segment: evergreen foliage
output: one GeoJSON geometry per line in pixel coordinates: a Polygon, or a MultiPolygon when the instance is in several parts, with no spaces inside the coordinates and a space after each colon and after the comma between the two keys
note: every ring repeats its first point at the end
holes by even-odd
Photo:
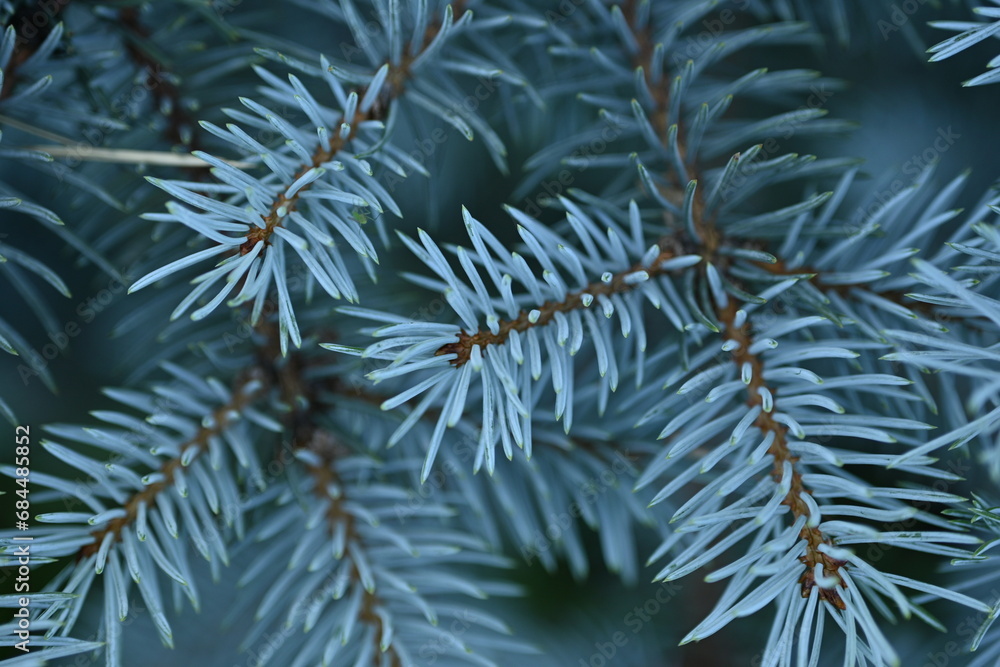
{"type": "MultiPolygon", "coordinates": [[[[0,52],[1,270],[12,309],[0,321],[0,348],[17,358],[0,394],[0,412],[13,425],[23,383],[58,388],[45,347],[71,337],[58,296],[78,299],[98,284],[119,287],[127,309],[112,330],[121,371],[81,423],[31,424],[30,445],[0,465],[14,482],[3,501],[30,500],[30,527],[0,530],[0,564],[16,572],[30,534],[30,652],[16,617],[0,626],[8,657],[1,664],[543,665],[670,664],[708,659],[671,644],[729,645],[730,665],[911,665],[926,660],[912,633],[935,627],[976,667],[1000,661],[994,546],[1000,538],[1000,275],[1000,195],[994,187],[967,205],[969,173],[947,174],[932,160],[891,192],[864,183],[862,160],[836,151],[854,123],[828,116],[825,101],[845,84],[773,56],[880,47],[879,22],[899,11],[911,46],[921,43],[906,3],[772,0],[351,0],[119,2],[2,1],[0,52]],[[572,636],[531,629],[546,614],[523,603],[534,564],[592,587],[610,570],[622,599],[635,590],[713,598],[695,611],[644,620],[631,645],[586,636],[587,659],[566,648],[572,636]],[[206,657],[195,644],[234,628],[242,652],[206,657]],[[949,467],[949,451],[969,452],[975,472],[949,467]],[[730,625],[754,628],[735,644],[730,625]],[[168,652],[141,638],[149,627],[168,652]]],[[[930,61],[945,60],[1000,34],[1000,8],[955,2],[931,26],[958,33],[929,49],[930,61]]],[[[1000,57],[964,86],[996,83],[1000,57]]],[[[602,633],[620,635],[610,602],[602,633]]],[[[9,592],[0,606],[18,609],[25,592],[9,592]]]]}

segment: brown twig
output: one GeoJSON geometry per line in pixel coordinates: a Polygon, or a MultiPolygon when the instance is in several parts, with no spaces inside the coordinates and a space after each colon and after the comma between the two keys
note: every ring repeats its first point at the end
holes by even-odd
{"type": "MultiPolygon", "coordinates": [[[[668,134],[670,130],[669,119],[670,96],[668,85],[664,82],[653,81],[651,64],[655,55],[655,45],[651,31],[633,33],[638,45],[638,50],[633,60],[633,67],[642,69],[646,85],[653,97],[654,109],[650,121],[657,135],[666,147],[668,134]]],[[[693,206],[693,216],[696,230],[702,241],[699,250],[707,256],[714,256],[723,239],[722,233],[714,224],[714,219],[705,214],[706,206],[702,188],[696,191],[693,206]]],[[[681,182],[680,174],[672,170],[666,175],[671,181],[671,187],[662,195],[669,200],[679,202],[683,200],[686,183],[681,182]]],[[[682,161],[686,161],[688,151],[687,146],[687,137],[683,121],[679,116],[677,120],[677,147],[682,161]]],[[[621,6],[624,17],[631,23],[635,16],[637,9],[636,0],[628,0],[621,6]]],[[[701,184],[707,183],[701,172],[700,164],[688,164],[691,178],[701,184]]]]}
{"type": "Polygon", "coordinates": [[[975,322],[984,316],[978,315],[967,317],[940,312],[933,304],[910,298],[907,291],[895,289],[889,290],[874,290],[869,284],[857,283],[830,285],[822,283],[824,271],[808,266],[789,268],[784,260],[780,259],[773,264],[762,262],[754,262],[754,265],[776,275],[788,275],[807,274],[810,282],[819,289],[833,292],[843,297],[852,297],[855,290],[863,291],[885,299],[895,304],[940,322],[952,322],[961,323],[974,329],[983,330],[975,322]]]}
{"type": "MultiPolygon", "coordinates": [[[[774,439],[768,451],[774,458],[771,474],[776,483],[781,481],[785,462],[792,463],[792,477],[789,491],[782,503],[790,508],[793,519],[810,516],[809,507],[803,498],[810,491],[804,487],[801,474],[794,466],[798,460],[789,449],[787,439],[787,427],[774,419],[773,408],[769,411],[762,410],[754,424],[764,435],[773,434],[774,439]]],[[[759,356],[749,351],[753,341],[749,319],[741,326],[736,326],[737,304],[731,300],[718,314],[728,338],[740,344],[733,352],[733,360],[740,369],[746,364],[751,368],[751,378],[747,388],[747,405],[763,407],[763,390],[775,394],[776,390],[768,387],[765,378],[764,365],[759,356]]],[[[818,549],[823,544],[832,545],[832,541],[817,528],[806,525],[800,532],[800,537],[806,540],[806,553],[799,559],[807,568],[800,579],[803,597],[807,597],[815,584],[815,565],[822,562],[824,576],[838,576],[837,571],[847,562],[832,558],[818,549]]],[[[845,604],[835,588],[821,588],[820,597],[840,609],[845,609],[845,604]]],[[[844,581],[840,579],[841,586],[847,587],[844,581]]]]}
{"type": "Polygon", "coordinates": [[[454,353],[458,356],[450,362],[456,367],[464,365],[469,360],[473,347],[480,345],[485,350],[487,346],[504,344],[513,330],[522,333],[534,327],[545,326],[554,319],[556,313],[563,313],[587,307],[585,303],[585,297],[608,296],[628,292],[640,286],[642,282],[630,282],[627,277],[644,271],[650,279],[669,273],[668,269],[661,268],[663,263],[677,256],[665,239],[660,253],[648,267],[638,263],[626,270],[615,274],[609,282],[600,281],[591,283],[583,289],[570,293],[561,301],[547,301],[539,307],[537,316],[533,317],[530,312],[522,310],[516,318],[502,321],[496,334],[488,330],[481,330],[474,334],[469,334],[464,331],[458,334],[458,341],[444,345],[436,351],[435,356],[454,353]]]}

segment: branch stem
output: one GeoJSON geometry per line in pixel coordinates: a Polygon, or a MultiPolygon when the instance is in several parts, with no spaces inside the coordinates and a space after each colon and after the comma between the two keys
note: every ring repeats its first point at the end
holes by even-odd
{"type": "Polygon", "coordinates": [[[93,532],[94,541],[82,547],[78,553],[78,560],[97,554],[105,537],[110,534],[116,542],[122,539],[122,531],[133,523],[138,516],[140,505],[145,504],[149,509],[153,506],[161,493],[173,486],[176,472],[192,462],[208,448],[210,439],[221,434],[233,419],[232,415],[239,415],[243,409],[250,406],[263,396],[265,392],[264,384],[256,380],[253,373],[238,383],[233,392],[229,402],[215,409],[211,414],[210,425],[201,427],[194,436],[179,446],[180,455],[163,463],[158,472],[163,475],[163,479],[147,486],[132,496],[124,506],[126,515],[112,520],[107,525],[93,532]],[[190,457],[187,464],[182,463],[183,457],[190,457]]]}

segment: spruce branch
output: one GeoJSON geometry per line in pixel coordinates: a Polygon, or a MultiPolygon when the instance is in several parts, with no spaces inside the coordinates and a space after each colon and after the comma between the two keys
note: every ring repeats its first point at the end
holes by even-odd
{"type": "Polygon", "coordinates": [[[959,313],[945,311],[936,304],[914,298],[911,290],[895,288],[882,289],[867,282],[856,282],[833,284],[824,283],[824,279],[829,272],[806,265],[790,268],[782,258],[772,262],[753,262],[754,266],[774,275],[785,276],[797,276],[813,285],[820,291],[834,292],[843,297],[856,297],[856,291],[871,294],[886,300],[911,312],[918,313],[938,322],[956,322],[975,329],[981,328],[977,321],[984,317],[981,313],[973,312],[964,315],[959,313]]]}
{"type": "MultiPolygon", "coordinates": [[[[680,163],[665,174],[672,186],[661,195],[680,206],[684,204],[686,197],[685,192],[690,183],[694,184],[693,198],[690,202],[690,214],[695,223],[690,232],[699,245],[697,254],[710,257],[714,255],[722,240],[718,229],[707,214],[704,187],[697,188],[698,183],[707,183],[700,164],[688,152],[688,132],[682,117],[678,114],[676,118],[672,118],[670,89],[665,80],[657,81],[653,76],[657,48],[652,30],[652,23],[647,21],[644,29],[631,31],[638,48],[632,58],[633,68],[641,73],[653,101],[653,110],[650,116],[650,122],[664,150],[670,153],[676,152],[680,163]],[[684,172],[678,170],[678,165],[684,172]]],[[[619,5],[614,6],[613,11],[620,11],[623,23],[632,27],[637,22],[640,0],[627,0],[619,5]]],[[[673,83],[681,81],[679,75],[673,83]]]]}
{"type": "Polygon", "coordinates": [[[650,262],[633,264],[629,269],[613,274],[607,274],[599,281],[592,282],[584,288],[570,293],[562,301],[547,301],[528,311],[522,309],[516,318],[501,320],[496,326],[497,331],[481,330],[474,334],[460,331],[456,342],[443,344],[434,355],[456,355],[451,360],[452,365],[459,367],[469,362],[473,347],[479,347],[484,355],[488,353],[487,346],[505,345],[512,331],[523,333],[532,328],[545,326],[553,322],[557,313],[564,313],[589,307],[595,298],[606,298],[634,290],[645,281],[672,273],[666,262],[683,254],[671,247],[676,241],[671,237],[663,237],[657,245],[664,249],[650,262]]]}
{"type": "MultiPolygon", "coordinates": [[[[315,639],[332,630],[322,655],[331,656],[342,649],[356,656],[354,663],[399,667],[413,663],[414,624],[416,611],[428,623],[427,630],[434,637],[438,613],[456,613],[442,593],[475,591],[482,584],[457,572],[440,573],[439,567],[453,558],[457,564],[470,559],[489,565],[502,565],[504,561],[487,553],[477,553],[477,545],[448,531],[433,532],[418,519],[400,520],[398,502],[404,491],[393,484],[393,475],[382,470],[387,462],[374,460],[364,448],[346,441],[333,414],[344,409],[345,388],[337,375],[326,372],[327,360],[296,351],[282,358],[277,327],[270,323],[257,329],[264,339],[254,347],[258,366],[277,390],[278,403],[288,407],[281,418],[294,461],[307,475],[303,490],[309,491],[319,505],[309,509],[304,542],[316,547],[315,530],[323,530],[322,546],[303,560],[302,546],[297,547],[284,576],[266,594],[257,618],[262,625],[274,616],[275,590],[292,599],[287,623],[302,623],[306,631],[314,630],[295,658],[305,665],[318,650],[315,639]],[[320,611],[330,602],[330,587],[340,592],[332,594],[333,603],[341,606],[333,617],[320,611]],[[370,630],[357,632],[353,618],[370,630]]],[[[484,627],[496,630],[504,625],[484,617],[484,627]]],[[[479,618],[481,613],[463,609],[464,620],[479,618]]],[[[431,506],[429,516],[441,516],[446,507],[431,506]]],[[[472,636],[463,651],[478,649],[472,636]]],[[[513,647],[519,645],[513,640],[503,640],[513,647]]],[[[490,586],[482,586],[483,598],[490,586]]]]}
{"type": "MultiPolygon", "coordinates": [[[[464,0],[458,0],[447,7],[445,16],[441,25],[433,24],[427,27],[418,49],[413,52],[408,48],[399,63],[387,62],[381,66],[388,70],[383,79],[386,88],[375,92],[376,103],[367,109],[359,107],[352,118],[343,120],[350,128],[346,134],[342,131],[331,137],[328,146],[320,144],[313,154],[311,162],[303,165],[295,173],[291,183],[302,181],[312,171],[321,169],[352,141],[362,123],[379,120],[384,117],[393,101],[402,95],[407,81],[412,75],[411,67],[417,58],[452,21],[460,20],[466,11],[464,0]]],[[[270,212],[263,218],[264,226],[252,228],[240,248],[240,255],[247,255],[259,243],[270,244],[270,239],[276,227],[283,226],[288,215],[295,211],[301,197],[313,185],[310,180],[290,195],[286,189],[272,204],[270,212]]],[[[370,94],[367,89],[361,88],[350,93],[360,98],[364,98],[370,94]]]]}
{"type": "MultiPolygon", "coordinates": [[[[634,67],[643,71],[646,83],[653,95],[655,110],[651,116],[664,150],[671,150],[671,143],[675,144],[685,170],[694,176],[687,187],[681,180],[682,174],[673,168],[666,176],[673,179],[674,191],[668,198],[683,198],[685,186],[689,191],[687,197],[693,200],[686,209],[691,225],[690,242],[693,254],[701,256],[708,265],[716,264],[723,273],[728,263],[718,256],[719,247],[727,240],[712,218],[708,217],[702,187],[697,189],[701,168],[698,160],[687,154],[685,129],[679,118],[674,126],[668,127],[671,102],[670,91],[665,83],[653,81],[649,73],[653,70],[654,46],[651,26],[647,22],[646,29],[632,32],[638,47],[633,63],[634,67]]],[[[754,424],[764,436],[774,436],[768,451],[773,457],[772,477],[777,485],[781,483],[786,462],[792,464],[792,475],[788,492],[782,503],[790,508],[790,519],[793,523],[801,517],[808,518],[811,514],[810,508],[802,498],[803,494],[812,493],[803,484],[801,472],[795,466],[797,459],[788,448],[786,437],[788,427],[774,420],[771,414],[774,406],[774,390],[766,384],[762,358],[750,352],[753,342],[751,330],[753,317],[739,312],[738,304],[732,297],[716,313],[724,337],[734,343],[733,360],[745,378],[749,373],[747,388],[747,405],[760,408],[760,413],[754,424]]],[[[818,550],[819,544],[833,545],[833,541],[818,528],[806,523],[800,533],[806,542],[806,552],[800,559],[806,568],[800,579],[803,597],[808,598],[815,583],[816,564],[821,564],[824,577],[837,577],[840,586],[846,587],[846,582],[837,576],[837,570],[847,563],[818,550]]],[[[845,609],[845,603],[834,587],[825,586],[820,589],[820,597],[840,609],[845,609]]],[[[636,23],[637,1],[629,0],[622,5],[622,13],[628,26],[636,23]]],[[[774,268],[770,263],[759,262],[767,270],[774,268]]],[[[697,273],[702,280],[707,280],[705,271],[697,273]]]]}
{"type": "Polygon", "coordinates": [[[93,532],[94,540],[80,549],[76,559],[81,560],[96,555],[109,536],[115,542],[122,540],[122,531],[134,523],[143,505],[148,512],[155,506],[158,495],[170,487],[174,482],[176,472],[187,467],[207,449],[211,438],[219,436],[230,424],[234,417],[239,417],[244,409],[253,405],[265,395],[266,387],[259,374],[251,371],[238,381],[234,387],[230,401],[216,408],[208,418],[208,424],[201,427],[196,434],[178,446],[181,455],[165,461],[157,471],[158,480],[131,496],[123,507],[125,511],[123,515],[113,519],[93,532]]]}
{"type": "MultiPolygon", "coordinates": [[[[97,428],[58,424],[45,427],[55,440],[43,440],[41,446],[84,475],[73,480],[39,473],[31,481],[59,493],[67,510],[41,513],[34,518],[41,524],[30,546],[33,558],[63,566],[47,583],[49,594],[38,596],[36,621],[53,624],[53,634],[70,637],[84,608],[100,595],[106,665],[121,666],[123,621],[130,611],[129,589],[136,584],[161,641],[170,648],[174,645],[173,631],[164,611],[161,574],[166,576],[177,594],[187,598],[196,610],[200,608],[198,585],[189,561],[188,540],[205,559],[216,564],[229,562],[223,532],[242,534],[239,472],[247,471],[253,484],[263,480],[249,422],[264,421],[253,405],[266,393],[265,379],[252,370],[235,381],[231,392],[220,382],[167,362],[161,366],[173,379],[154,386],[150,393],[126,389],[106,389],[105,393],[130,409],[94,411],[93,416],[104,424],[97,428]],[[78,445],[96,450],[104,461],[85,453],[78,445]],[[149,415],[144,421],[131,412],[149,415]],[[105,585],[91,586],[99,578],[105,585]]],[[[90,649],[67,641],[68,654],[90,649]]]]}
{"type": "MultiPolygon", "coordinates": [[[[790,508],[790,519],[794,522],[801,517],[807,519],[813,514],[809,505],[803,499],[803,495],[812,492],[804,486],[801,472],[794,466],[798,459],[790,450],[787,441],[788,427],[776,421],[772,416],[773,406],[781,401],[772,397],[777,392],[766,384],[763,362],[758,355],[750,352],[753,342],[752,331],[752,318],[746,317],[739,318],[737,303],[731,300],[717,315],[724,326],[727,339],[735,342],[736,346],[732,353],[734,363],[741,369],[749,368],[750,381],[747,385],[747,405],[760,407],[760,413],[754,424],[764,436],[773,435],[773,441],[767,450],[773,457],[772,478],[780,484],[785,463],[792,463],[792,477],[788,493],[782,503],[790,508]],[[739,319],[745,320],[740,325],[739,319]]],[[[817,527],[806,522],[799,534],[806,542],[806,553],[799,558],[807,568],[800,579],[803,597],[808,597],[815,584],[816,565],[821,564],[824,577],[837,577],[840,587],[846,587],[846,582],[836,574],[848,562],[832,557],[829,553],[818,550],[821,543],[832,547],[834,542],[817,527]]],[[[847,607],[835,587],[825,586],[820,588],[819,597],[842,610],[847,607]]]]}
{"type": "MultiPolygon", "coordinates": [[[[308,475],[313,478],[313,495],[328,504],[325,517],[330,539],[342,539],[349,544],[357,544],[359,549],[365,550],[364,537],[358,528],[354,514],[345,509],[345,503],[350,502],[350,491],[342,492],[348,487],[337,473],[336,459],[347,457],[351,453],[330,431],[317,423],[318,414],[323,408],[316,395],[318,388],[312,383],[302,383],[301,364],[294,353],[280,371],[283,403],[299,406],[285,420],[293,435],[292,450],[305,450],[314,455],[302,464],[308,475]],[[342,491],[334,494],[333,489],[342,491]]],[[[376,649],[372,654],[377,657],[384,651],[389,655],[391,667],[398,667],[403,664],[386,631],[383,616],[376,611],[382,600],[374,593],[366,589],[362,594],[363,600],[358,619],[374,628],[373,641],[376,649]],[[388,649],[381,649],[384,644],[388,649]]],[[[352,559],[349,575],[354,585],[361,585],[362,575],[356,562],[352,559]]]]}
{"type": "MultiPolygon", "coordinates": [[[[146,214],[148,219],[172,221],[192,228],[216,244],[158,268],[134,282],[129,291],[138,290],[191,265],[212,257],[223,258],[199,282],[172,314],[172,320],[188,311],[208,289],[222,282],[222,288],[208,303],[191,313],[193,319],[203,319],[225,301],[230,307],[253,301],[252,322],[257,322],[271,286],[277,287],[282,351],[286,351],[290,340],[296,348],[302,341],[287,283],[287,252],[292,251],[306,266],[311,276],[331,298],[356,301],[359,297],[354,280],[331,233],[339,234],[360,258],[365,272],[374,281],[378,255],[362,224],[368,221],[359,209],[370,207],[378,213],[375,225],[386,241],[383,204],[399,217],[402,213],[385,185],[375,175],[373,164],[382,165],[400,175],[417,162],[390,142],[392,126],[400,111],[394,101],[400,95],[457,127],[471,140],[471,126],[483,133],[495,158],[505,151],[497,136],[482,119],[472,116],[439,90],[439,83],[448,94],[454,84],[440,72],[427,72],[433,80],[414,86],[410,75],[443,57],[442,46],[470,27],[472,14],[460,3],[446,7],[439,21],[425,5],[419,9],[416,25],[423,31],[407,56],[399,26],[393,23],[398,17],[383,16],[390,39],[382,65],[353,9],[338,16],[364,44],[377,70],[363,75],[344,67],[335,67],[321,54],[319,68],[279,55],[274,56],[328,85],[338,108],[323,105],[293,73],[286,82],[260,67],[253,68],[268,85],[264,92],[269,98],[292,99],[310,121],[307,129],[294,126],[280,114],[246,97],[239,100],[256,116],[228,109],[227,114],[251,127],[273,128],[286,138],[284,146],[267,148],[235,123],[224,129],[203,121],[202,128],[263,161],[272,173],[257,177],[200,150],[194,154],[212,163],[219,182],[208,190],[224,196],[206,197],[197,183],[147,179],[177,199],[198,209],[194,212],[175,201],[167,202],[167,214],[146,214]],[[238,284],[236,297],[225,300],[238,284]]],[[[483,21],[486,30],[502,24],[483,21]]]]}
{"type": "MultiPolygon", "coordinates": [[[[305,464],[306,471],[313,479],[313,493],[320,499],[327,502],[326,521],[330,538],[334,539],[338,532],[342,530],[343,539],[349,544],[356,544],[361,551],[366,549],[364,537],[358,529],[354,514],[345,510],[344,505],[351,500],[349,492],[332,495],[331,489],[344,489],[346,485],[337,473],[335,458],[338,445],[335,436],[325,429],[316,428],[308,440],[296,442],[293,446],[304,448],[316,455],[315,461],[305,464]],[[345,528],[340,528],[341,522],[345,528]]],[[[401,667],[402,661],[386,630],[383,615],[376,612],[383,601],[373,592],[366,590],[362,593],[362,604],[358,619],[374,628],[373,641],[375,647],[374,656],[384,652],[389,656],[391,667],[401,667]]],[[[362,585],[362,574],[356,561],[352,559],[349,575],[355,585],[362,585]]],[[[383,665],[375,658],[373,665],[383,665]]]]}

